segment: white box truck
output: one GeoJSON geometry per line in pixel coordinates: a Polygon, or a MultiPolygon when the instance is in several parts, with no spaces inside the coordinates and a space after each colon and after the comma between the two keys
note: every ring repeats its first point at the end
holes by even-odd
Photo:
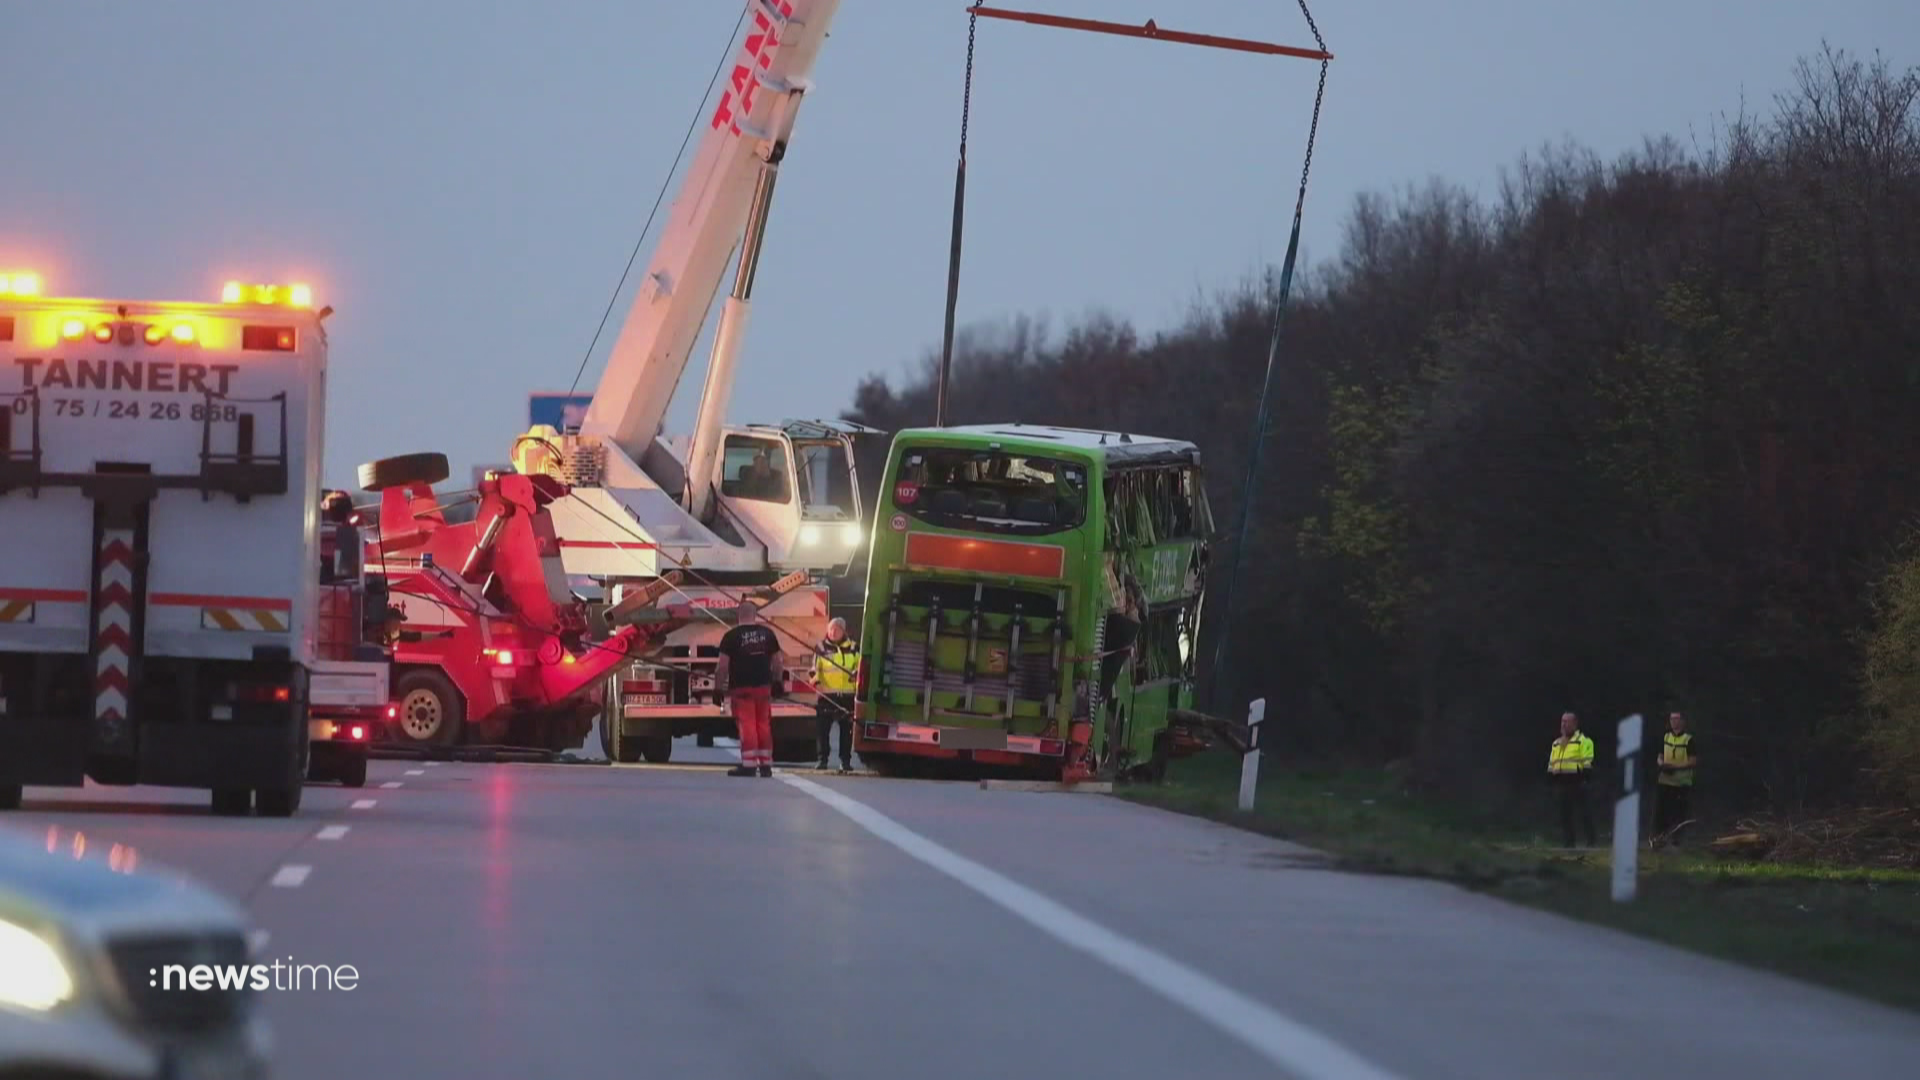
{"type": "Polygon", "coordinates": [[[215,813],[289,816],[297,812],[309,759],[309,679],[315,663],[327,316],[304,286],[227,285],[218,303],[42,297],[37,277],[0,271],[0,809],[19,807],[23,786],[150,785],[210,789],[215,813]]]}

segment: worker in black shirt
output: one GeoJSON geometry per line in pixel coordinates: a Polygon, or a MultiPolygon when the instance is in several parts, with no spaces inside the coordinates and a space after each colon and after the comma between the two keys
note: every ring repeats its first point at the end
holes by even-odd
{"type": "Polygon", "coordinates": [[[720,641],[716,685],[725,688],[739,731],[741,765],[729,771],[729,775],[772,777],[771,698],[773,682],[780,658],[779,641],[772,630],[759,622],[759,610],[750,600],[737,607],[738,624],[726,633],[720,641]]]}

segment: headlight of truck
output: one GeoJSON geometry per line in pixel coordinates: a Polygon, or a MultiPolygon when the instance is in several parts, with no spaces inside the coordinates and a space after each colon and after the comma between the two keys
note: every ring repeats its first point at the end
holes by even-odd
{"type": "Polygon", "coordinates": [[[43,1012],[70,999],[74,990],[72,977],[63,958],[49,941],[26,927],[0,918],[0,1005],[43,1012]]]}

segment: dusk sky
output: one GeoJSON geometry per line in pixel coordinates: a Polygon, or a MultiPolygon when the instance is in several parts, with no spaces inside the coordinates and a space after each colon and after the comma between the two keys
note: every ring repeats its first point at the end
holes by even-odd
{"type": "MultiPolygon", "coordinates": [[[[392,453],[444,449],[457,469],[504,459],[533,391],[568,388],[741,8],[735,0],[150,3],[11,1],[0,8],[6,108],[0,121],[0,267],[40,270],[52,294],[214,300],[222,280],[307,281],[333,307],[327,476],[346,486],[356,463],[392,453]]],[[[1055,325],[1103,308],[1153,331],[1177,323],[1197,294],[1238,281],[1282,257],[1316,76],[1315,64],[983,21],[976,68],[962,323],[1048,313],[1055,325]]],[[[1920,60],[1920,4],[1910,0],[1615,0],[1318,0],[1313,9],[1334,55],[1308,206],[1306,257],[1332,257],[1354,194],[1445,177],[1492,195],[1499,168],[1546,142],[1570,138],[1610,156],[1662,132],[1702,139],[1743,101],[1763,111],[1820,41],[1906,66],[1920,60]]],[[[731,420],[838,415],[863,375],[906,372],[940,343],[966,29],[965,0],[844,0],[780,178],[731,420]]],[[[1011,0],[1006,6],[1311,45],[1297,7],[1281,0],[1011,0]]],[[[704,368],[704,337],[669,419],[674,433],[689,428],[704,368]]],[[[581,384],[590,391],[626,308],[624,295],[581,384]]]]}

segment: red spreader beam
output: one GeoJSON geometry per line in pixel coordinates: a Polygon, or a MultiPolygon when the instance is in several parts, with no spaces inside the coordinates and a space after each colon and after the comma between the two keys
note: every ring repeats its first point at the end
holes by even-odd
{"type": "Polygon", "coordinates": [[[986,7],[977,5],[967,9],[973,15],[1065,29],[1102,33],[1269,55],[1287,56],[1313,60],[1329,61],[1334,57],[1326,51],[1242,39],[1161,29],[1151,19],[1143,26],[986,7]]]}

